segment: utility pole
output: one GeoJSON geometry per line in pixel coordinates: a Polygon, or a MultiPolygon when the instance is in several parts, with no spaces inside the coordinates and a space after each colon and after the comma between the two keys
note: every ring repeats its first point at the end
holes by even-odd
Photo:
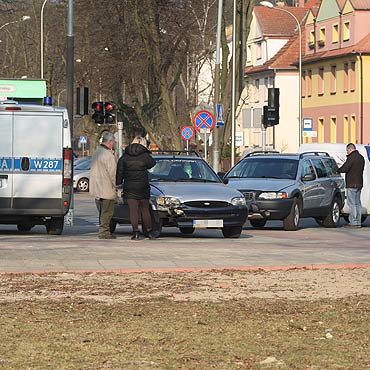
{"type": "Polygon", "coordinates": [[[217,105],[220,101],[220,75],[221,53],[221,46],[222,16],[222,12],[223,0],[218,0],[218,13],[217,32],[216,55],[215,73],[214,102],[214,116],[216,120],[216,126],[213,132],[213,151],[212,162],[213,169],[217,172],[219,171],[220,157],[220,152],[219,148],[220,144],[219,139],[219,127],[217,127],[217,105]]]}
{"type": "Polygon", "coordinates": [[[74,70],[74,45],[73,22],[73,0],[68,0],[68,9],[67,32],[67,84],[66,88],[67,92],[67,107],[71,129],[72,141],[73,144],[73,102],[74,70]]]}

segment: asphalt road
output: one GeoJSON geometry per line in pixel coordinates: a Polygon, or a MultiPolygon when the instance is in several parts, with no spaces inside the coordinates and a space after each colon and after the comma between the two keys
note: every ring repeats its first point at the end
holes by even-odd
{"type": "Polygon", "coordinates": [[[282,229],[282,222],[269,222],[263,230],[257,230],[250,227],[248,223],[240,239],[224,239],[220,230],[197,230],[192,236],[185,236],[176,229],[165,229],[160,239],[152,241],[148,240],[136,242],[130,240],[131,229],[127,226],[117,228],[117,240],[111,241],[97,240],[98,217],[93,199],[85,194],[75,194],[75,226],[66,228],[63,236],[47,236],[44,227],[36,227],[29,233],[19,233],[14,226],[0,225],[0,272],[88,271],[156,269],[209,268],[259,266],[288,266],[326,264],[370,264],[370,223],[368,219],[363,229],[350,230],[345,228],[327,229],[320,227],[311,219],[302,220],[300,230],[293,232],[287,232],[282,229]]]}

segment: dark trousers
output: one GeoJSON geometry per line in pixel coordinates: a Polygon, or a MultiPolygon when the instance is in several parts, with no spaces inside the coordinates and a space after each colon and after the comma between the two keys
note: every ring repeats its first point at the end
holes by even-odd
{"type": "Polygon", "coordinates": [[[130,220],[133,230],[134,231],[138,231],[139,227],[139,214],[141,213],[142,222],[145,227],[148,231],[152,230],[152,225],[150,211],[150,205],[148,199],[136,200],[138,199],[127,199],[128,204],[130,212],[130,220]]]}
{"type": "Polygon", "coordinates": [[[114,208],[115,200],[111,200],[103,199],[100,199],[102,198],[94,200],[96,201],[96,205],[99,212],[99,236],[108,236],[111,234],[110,229],[110,223],[114,213],[114,208]]]}

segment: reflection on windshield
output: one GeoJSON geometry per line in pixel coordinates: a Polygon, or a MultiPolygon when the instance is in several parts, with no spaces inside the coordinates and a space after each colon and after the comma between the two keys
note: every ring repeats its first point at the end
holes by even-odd
{"type": "Polygon", "coordinates": [[[298,165],[299,161],[294,159],[274,158],[260,158],[252,157],[244,160],[240,162],[228,173],[227,178],[250,178],[291,179],[295,179],[297,174],[298,165]]]}
{"type": "Polygon", "coordinates": [[[165,181],[170,182],[174,181],[179,182],[221,182],[208,165],[201,160],[193,159],[157,159],[156,165],[151,169],[149,171],[151,181],[165,181]]]}

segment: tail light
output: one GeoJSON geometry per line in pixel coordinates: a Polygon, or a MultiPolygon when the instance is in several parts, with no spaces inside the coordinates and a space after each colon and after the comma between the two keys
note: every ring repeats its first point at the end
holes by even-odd
{"type": "Polygon", "coordinates": [[[64,149],[63,152],[63,184],[66,185],[71,185],[72,183],[72,156],[73,154],[72,149],[64,149]]]}

